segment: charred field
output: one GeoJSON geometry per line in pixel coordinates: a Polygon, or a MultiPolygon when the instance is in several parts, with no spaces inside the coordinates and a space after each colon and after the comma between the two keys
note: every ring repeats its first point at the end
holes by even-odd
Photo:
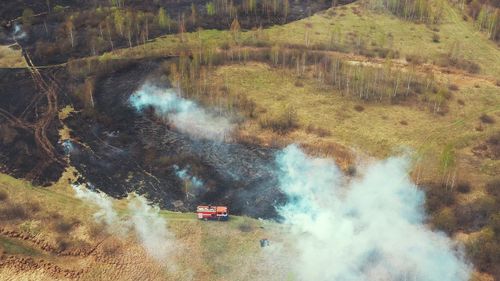
{"type": "Polygon", "coordinates": [[[148,194],[151,199],[167,209],[187,211],[193,209],[198,203],[229,205],[235,213],[264,218],[276,217],[272,204],[282,199],[273,182],[273,175],[269,171],[275,153],[272,149],[235,143],[224,143],[208,140],[197,140],[179,132],[154,115],[154,108],[142,114],[135,112],[128,101],[131,94],[147,81],[159,80],[158,62],[143,61],[135,63],[109,77],[102,77],[99,81],[94,95],[96,106],[89,112],[77,113],[68,118],[67,124],[71,132],[71,137],[76,140],[70,154],[70,161],[81,173],[84,178],[98,188],[115,197],[122,197],[133,191],[148,194]],[[176,175],[176,165],[180,169],[188,169],[190,173],[206,182],[206,189],[191,197],[183,189],[184,185],[181,178],[176,175]]]}
{"type": "MultiPolygon", "coordinates": [[[[129,103],[129,98],[145,81],[160,81],[159,61],[142,60],[127,63],[108,76],[100,77],[93,95],[95,107],[85,109],[80,99],[61,94],[58,106],[61,109],[69,105],[75,110],[63,121],[70,131],[70,138],[63,141],[59,140],[59,132],[63,124],[55,117],[48,131],[49,138],[60,158],[68,158],[67,164],[79,170],[79,182],[88,182],[95,188],[117,198],[125,197],[131,192],[146,194],[150,200],[169,210],[190,211],[198,204],[227,204],[235,214],[243,214],[254,217],[275,218],[274,204],[285,199],[276,187],[274,176],[271,172],[275,153],[274,149],[235,143],[222,143],[218,141],[194,139],[171,128],[168,123],[154,115],[154,108],[144,112],[136,112],[129,103]],[[175,174],[180,170],[186,170],[194,177],[202,179],[205,184],[202,190],[195,190],[189,193],[183,179],[175,174]]],[[[35,142],[33,133],[18,127],[13,123],[2,124],[2,171],[15,176],[30,179],[38,185],[48,185],[60,177],[65,167],[57,162],[47,163],[46,157],[35,142]],[[45,166],[40,169],[41,162],[45,166]]],[[[2,77],[6,84],[4,89],[12,89],[12,96],[3,96],[3,108],[9,109],[9,114],[22,116],[33,100],[32,93],[36,93],[32,80],[28,72],[23,70],[5,71],[2,77]]],[[[36,104],[25,118],[26,124],[36,117],[37,112],[45,109],[44,105],[36,104]]],[[[64,80],[67,74],[59,71],[58,78],[64,80]]],[[[162,82],[162,86],[168,88],[168,83],[162,82]]],[[[70,90],[66,88],[59,93],[70,90]]]]}
{"type": "MultiPolygon", "coordinates": [[[[25,34],[16,40],[33,55],[33,59],[37,65],[63,63],[70,59],[99,55],[112,50],[140,45],[166,34],[174,34],[206,29],[229,30],[236,16],[240,28],[249,29],[263,28],[295,21],[331,7],[331,3],[327,1],[290,1],[285,12],[281,11],[283,7],[282,1],[274,1],[275,8],[269,4],[255,3],[251,6],[245,1],[175,1],[164,0],[155,2],[143,1],[127,1],[126,8],[118,4],[115,8],[109,3],[90,1],[56,1],[48,6],[45,1],[25,1],[13,3],[2,3],[0,10],[4,13],[0,36],[0,42],[13,43],[10,34],[14,34],[17,26],[23,25],[25,34]],[[165,23],[160,23],[158,11],[161,7],[164,11],[165,23]],[[113,28],[113,22],[121,21],[120,27],[113,28]],[[22,12],[27,10],[31,11],[28,16],[22,12]],[[207,7],[210,2],[213,8],[207,7]]],[[[340,5],[352,2],[351,0],[337,2],[340,5]]]]}
{"type": "Polygon", "coordinates": [[[133,191],[148,195],[151,200],[170,210],[188,211],[200,203],[229,205],[235,214],[243,214],[255,217],[276,218],[275,206],[285,199],[277,188],[275,176],[271,172],[276,150],[251,143],[219,143],[207,140],[196,140],[178,132],[154,114],[153,109],[140,113],[135,112],[128,103],[129,96],[147,81],[156,81],[164,87],[171,87],[160,70],[161,60],[145,59],[130,60],[126,59],[111,62],[111,67],[94,71],[91,63],[87,65],[78,58],[99,55],[112,50],[143,45],[167,34],[180,34],[209,29],[227,30],[232,28],[234,17],[238,18],[238,29],[264,28],[298,20],[319,11],[329,8],[331,4],[324,1],[291,1],[285,9],[284,2],[254,4],[244,1],[229,2],[225,1],[159,1],[153,2],[131,1],[123,8],[118,0],[116,8],[109,3],[55,1],[48,6],[45,1],[25,1],[21,3],[3,3],[1,9],[3,19],[0,40],[13,48],[20,48],[35,65],[60,64],[36,71],[56,87],[58,112],[70,105],[72,112],[63,122],[55,112],[50,112],[49,123],[43,125],[43,138],[49,151],[44,150],[36,129],[36,120],[50,105],[30,71],[21,69],[2,69],[2,85],[7,95],[2,95],[2,107],[9,122],[2,125],[2,172],[30,180],[36,184],[45,186],[57,180],[68,165],[74,166],[80,173],[80,182],[86,182],[114,197],[121,198],[133,191]],[[190,196],[185,181],[175,174],[184,170],[193,173],[192,177],[204,179],[205,189],[190,196]],[[125,34],[118,21],[124,17],[132,21],[125,34]],[[166,10],[168,26],[159,22],[159,8],[166,10]],[[60,139],[62,129],[70,132],[70,139],[60,139]]]}
{"type": "Polygon", "coordinates": [[[494,281],[500,278],[500,116],[499,9],[489,1],[414,0],[402,1],[368,0],[349,1],[231,0],[170,1],[108,0],[70,1],[20,0],[0,3],[0,188],[0,280],[8,275],[21,280],[92,280],[123,279],[221,281],[289,280],[294,281],[369,280],[494,281]],[[223,208],[196,208],[204,204],[223,208]],[[221,221],[208,221],[217,213],[221,221]]]}
{"type": "MultiPolygon", "coordinates": [[[[35,130],[36,122],[40,115],[47,109],[38,92],[29,71],[25,69],[2,69],[0,72],[2,92],[1,98],[2,108],[2,117],[8,122],[2,122],[0,129],[2,138],[1,147],[1,166],[2,172],[8,173],[14,176],[28,179],[39,185],[46,185],[50,182],[56,181],[60,176],[65,167],[59,163],[52,163],[42,151],[38,147],[39,143],[36,142],[35,130]]],[[[58,129],[61,124],[54,120],[47,126],[45,134],[48,141],[56,148],[59,138],[58,129]]],[[[60,149],[58,153],[63,152],[60,149]]]]}

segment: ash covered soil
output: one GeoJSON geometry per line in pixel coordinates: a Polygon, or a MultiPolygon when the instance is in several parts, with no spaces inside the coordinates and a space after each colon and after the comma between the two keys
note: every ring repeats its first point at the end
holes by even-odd
{"type": "MultiPolygon", "coordinates": [[[[129,103],[129,98],[145,81],[156,81],[158,85],[168,88],[167,79],[160,74],[158,62],[144,61],[130,64],[118,71],[101,77],[96,83],[94,95],[94,108],[85,110],[77,99],[65,94],[69,89],[64,88],[59,91],[59,109],[71,104],[76,109],[64,122],[71,131],[71,139],[64,142],[58,141],[58,130],[63,126],[59,120],[53,122],[50,131],[50,138],[61,158],[66,158],[81,174],[79,180],[116,198],[124,197],[130,192],[145,194],[152,201],[167,209],[182,211],[191,211],[199,204],[227,204],[233,214],[243,214],[254,217],[271,218],[276,217],[275,205],[285,199],[279,191],[273,174],[275,150],[251,145],[192,138],[175,130],[163,119],[156,116],[153,108],[138,113],[129,103]]],[[[38,148],[29,130],[23,130],[3,121],[1,126],[0,163],[3,172],[19,177],[31,179],[33,172],[39,164],[48,162],[38,148]]],[[[14,116],[21,116],[24,108],[28,107],[36,90],[29,74],[20,70],[5,71],[2,76],[5,86],[10,85],[1,100],[3,109],[8,109],[14,116]]],[[[38,172],[35,182],[39,184],[48,184],[59,177],[64,167],[54,162],[38,172]]],[[[65,80],[67,74],[59,73],[59,80],[65,80]]],[[[33,110],[31,118],[36,118],[37,110],[33,110]]]]}
{"type": "MultiPolygon", "coordinates": [[[[57,101],[50,101],[34,82],[29,71],[20,69],[0,69],[1,96],[0,107],[4,114],[0,116],[0,171],[21,178],[27,179],[38,185],[47,185],[59,178],[67,162],[78,169],[84,182],[117,198],[122,197],[133,191],[144,194],[165,209],[191,212],[197,204],[227,204],[233,213],[265,218],[276,217],[275,205],[285,200],[277,187],[276,177],[272,174],[276,150],[245,144],[194,139],[177,131],[162,119],[155,116],[153,108],[140,113],[133,110],[127,100],[146,80],[167,81],[166,77],[159,77],[159,62],[140,61],[97,76],[93,96],[94,108],[86,108],[78,97],[75,85],[84,83],[61,67],[41,69],[42,75],[57,82],[57,101]],[[59,132],[63,126],[55,111],[46,116],[47,108],[56,106],[59,111],[70,104],[76,111],[63,122],[71,131],[71,139],[62,143],[59,139],[59,132]],[[45,118],[48,124],[36,121],[45,118]]],[[[69,59],[99,54],[105,51],[140,43],[140,31],[132,41],[124,37],[115,29],[108,30],[108,38],[101,31],[107,13],[93,14],[97,7],[109,5],[109,1],[53,1],[52,6],[64,6],[64,12],[46,11],[46,1],[28,0],[1,4],[0,9],[3,18],[0,42],[12,44],[14,34],[24,53],[30,53],[35,65],[65,62],[69,59]],[[33,9],[35,16],[24,24],[21,7],[33,9]],[[105,39],[99,48],[91,43],[96,34],[105,39]],[[72,22],[73,32],[70,38],[66,28],[69,18],[72,22]],[[21,25],[21,34],[13,31],[21,25]]],[[[209,1],[172,1],[163,0],[154,2],[128,1],[124,10],[147,11],[152,18],[160,7],[165,7],[174,21],[174,28],[168,30],[146,24],[150,39],[163,34],[178,32],[175,20],[186,14],[185,31],[207,28],[228,29],[234,17],[221,12],[223,16],[207,16],[205,6],[209,1]],[[192,2],[199,13],[196,22],[187,20],[192,2]]],[[[269,9],[258,5],[254,13],[246,12],[242,1],[235,1],[238,19],[243,29],[280,24],[303,18],[313,13],[330,7],[330,1],[291,1],[288,15],[279,12],[271,14],[269,9]]],[[[347,0],[338,2],[342,4],[352,2],[347,0]]],[[[162,81],[164,87],[170,87],[162,81]]]]}
{"type": "MultiPolygon", "coordinates": [[[[252,11],[241,1],[215,1],[199,0],[195,1],[179,0],[163,0],[153,1],[131,0],[119,8],[115,7],[111,8],[111,1],[85,0],[87,1],[59,0],[48,2],[44,0],[22,0],[18,1],[3,1],[0,5],[0,44],[12,44],[11,35],[17,26],[22,28],[23,36],[17,40],[27,50],[32,54],[36,65],[64,63],[71,58],[78,58],[101,54],[114,49],[135,46],[163,35],[178,33],[181,28],[188,33],[200,29],[213,29],[228,30],[236,17],[242,29],[249,30],[253,28],[266,27],[302,19],[316,12],[328,9],[332,5],[331,1],[312,0],[302,1],[289,1],[289,7],[287,12],[283,13],[283,4],[279,4],[279,9],[273,12],[271,8],[258,1],[252,11]],[[116,9],[122,12],[122,17],[126,17],[134,28],[128,31],[127,37],[120,28],[112,27],[116,9]],[[159,26],[156,17],[160,7],[168,13],[170,23],[168,28],[159,26]],[[226,11],[211,15],[207,14],[207,3],[216,3],[215,7],[216,11],[226,11]],[[30,9],[34,16],[30,17],[22,16],[26,9],[30,9]],[[145,17],[144,22],[136,21],[136,14],[145,17]],[[235,12],[227,12],[229,5],[234,5],[235,12]],[[71,22],[71,34],[68,30],[68,22],[71,22]]],[[[350,3],[354,0],[340,0],[337,5],[350,3]]]]}
{"type": "Polygon", "coordinates": [[[154,109],[141,113],[134,110],[128,102],[130,96],[146,81],[160,80],[156,62],[147,62],[130,65],[127,69],[103,78],[97,85],[95,95],[95,111],[89,115],[74,114],[66,123],[72,131],[72,135],[77,141],[69,153],[72,165],[76,167],[87,180],[101,190],[115,197],[122,197],[133,191],[147,194],[149,198],[167,209],[186,211],[192,210],[198,203],[228,205],[234,213],[267,218],[276,216],[273,205],[281,199],[272,171],[275,150],[234,143],[195,139],[180,133],[171,127],[162,119],[155,117],[154,109]],[[195,177],[203,182],[202,186],[198,186],[178,176],[179,170],[184,170],[191,178],[195,177]]]}
{"type": "MultiPolygon", "coordinates": [[[[19,178],[25,178],[38,185],[46,185],[59,178],[64,168],[61,164],[52,162],[39,148],[36,143],[34,126],[36,126],[36,122],[43,114],[47,106],[43,97],[37,89],[29,72],[27,69],[0,69],[0,172],[7,173],[19,178]]],[[[57,147],[58,137],[58,129],[61,125],[57,120],[53,120],[49,125],[45,133],[48,139],[53,145],[57,147]]]]}

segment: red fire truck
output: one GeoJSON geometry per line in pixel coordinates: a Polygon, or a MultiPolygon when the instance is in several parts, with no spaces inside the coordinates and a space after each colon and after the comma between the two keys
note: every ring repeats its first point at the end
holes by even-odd
{"type": "Polygon", "coordinates": [[[228,208],[224,206],[213,206],[210,205],[206,206],[198,206],[197,209],[197,215],[198,219],[207,220],[221,220],[223,221],[228,220],[228,208]]]}

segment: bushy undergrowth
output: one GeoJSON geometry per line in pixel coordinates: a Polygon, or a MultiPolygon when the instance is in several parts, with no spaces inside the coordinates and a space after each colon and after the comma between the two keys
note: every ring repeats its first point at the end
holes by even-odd
{"type": "Polygon", "coordinates": [[[28,217],[28,213],[27,212],[23,206],[18,204],[5,203],[0,209],[0,218],[7,221],[12,220],[24,219],[28,217]]]}
{"type": "Polygon", "coordinates": [[[292,107],[289,106],[283,110],[283,111],[276,115],[266,115],[259,120],[260,126],[265,129],[270,129],[275,132],[281,134],[285,134],[295,129],[299,126],[298,122],[298,118],[296,110],[292,107]]]}
{"type": "Polygon", "coordinates": [[[500,179],[495,179],[487,184],[486,187],[487,194],[480,206],[480,212],[475,214],[473,220],[477,220],[477,217],[484,219],[484,224],[478,236],[467,244],[467,252],[474,263],[481,271],[485,271],[493,274],[496,278],[500,278],[500,179]]]}
{"type": "MultiPolygon", "coordinates": [[[[382,67],[351,63],[339,58],[320,51],[315,51],[289,46],[275,46],[271,48],[254,49],[243,47],[216,53],[207,52],[196,48],[191,51],[191,57],[183,55],[167,71],[175,85],[179,85],[184,95],[195,97],[199,100],[204,100],[219,106],[225,103],[228,109],[236,108],[253,114],[255,105],[243,97],[239,97],[225,88],[215,93],[205,82],[210,80],[214,66],[235,63],[245,64],[252,61],[267,63],[273,67],[290,70],[299,78],[308,77],[336,90],[342,95],[350,99],[356,99],[366,102],[372,102],[392,104],[396,103],[417,102],[429,108],[432,112],[443,114],[447,112],[446,101],[451,97],[451,93],[447,88],[438,84],[431,75],[421,75],[411,68],[407,71],[403,71],[393,68],[390,62],[382,67]]],[[[266,120],[262,120],[263,127],[272,127],[279,132],[284,130],[278,128],[293,127],[285,122],[266,120]]]]}

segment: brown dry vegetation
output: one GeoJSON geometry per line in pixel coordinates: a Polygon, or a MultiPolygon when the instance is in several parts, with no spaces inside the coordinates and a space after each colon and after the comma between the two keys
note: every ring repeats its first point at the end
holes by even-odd
{"type": "MultiPolygon", "coordinates": [[[[83,103],[90,105],[95,82],[99,76],[130,63],[129,59],[179,57],[177,63],[163,66],[175,86],[179,84],[185,95],[208,105],[221,105],[229,111],[246,117],[237,134],[238,141],[278,147],[297,141],[308,153],[335,158],[348,174],[355,175],[354,155],[382,158],[407,148],[413,151],[416,159],[411,176],[427,191],[426,209],[430,212],[429,223],[450,234],[464,233],[467,252],[479,270],[500,277],[500,230],[498,181],[494,177],[500,174],[499,95],[497,76],[500,72],[498,48],[469,22],[464,22],[457,9],[447,4],[441,7],[430,7],[419,14],[405,14],[400,6],[386,7],[396,18],[387,16],[386,11],[371,11],[371,5],[352,4],[349,8],[333,9],[287,25],[244,32],[235,29],[230,32],[210,30],[165,37],[139,47],[115,51],[100,57],[70,61],[67,66],[70,74],[83,82],[73,90],[83,103]]],[[[62,185],[46,191],[13,192],[13,187],[20,183],[4,177],[0,184],[1,218],[8,231],[0,236],[3,250],[0,274],[12,274],[21,278],[47,278],[66,277],[63,268],[87,280],[102,276],[147,276],[152,279],[169,278],[174,281],[193,273],[195,280],[244,280],[256,265],[245,259],[245,253],[257,253],[256,241],[268,231],[259,228],[255,220],[239,218],[227,225],[201,224],[191,219],[190,215],[166,214],[172,221],[170,227],[185,247],[186,254],[178,259],[179,267],[193,270],[165,274],[164,268],[150,260],[134,239],[118,240],[90,221],[90,209],[71,198],[60,194],[72,192],[62,185]],[[62,261],[56,254],[67,253],[74,261],[62,261]],[[85,255],[86,248],[98,245],[93,255],[85,255]],[[242,268],[227,267],[228,263],[250,265],[242,268]],[[58,266],[44,265],[38,255],[58,266]],[[25,255],[35,256],[30,260],[20,260],[25,255]],[[47,204],[39,195],[57,204],[47,204]],[[69,238],[57,234],[70,233],[69,238]]],[[[476,21],[480,11],[472,5],[469,12],[476,21]]],[[[51,51],[49,46],[40,46],[40,50],[51,51]]]]}
{"type": "MultiPolygon", "coordinates": [[[[42,189],[4,175],[0,175],[0,191],[8,196],[4,201],[16,202],[17,205],[2,206],[2,214],[8,209],[9,220],[2,219],[0,226],[0,280],[7,276],[16,280],[139,280],[261,280],[259,276],[265,273],[258,267],[260,246],[258,241],[263,237],[274,238],[276,226],[271,223],[263,223],[250,218],[234,217],[227,223],[210,223],[197,221],[194,214],[186,214],[162,212],[162,216],[168,220],[169,228],[175,235],[175,244],[178,249],[173,252],[166,262],[159,262],[151,258],[133,235],[120,236],[112,233],[103,225],[93,222],[93,206],[74,198],[67,182],[69,174],[67,172],[62,180],[50,187],[42,189]],[[38,206],[30,206],[28,202],[39,202],[38,206]]],[[[115,207],[122,215],[127,216],[126,201],[117,201],[115,207]]]]}

